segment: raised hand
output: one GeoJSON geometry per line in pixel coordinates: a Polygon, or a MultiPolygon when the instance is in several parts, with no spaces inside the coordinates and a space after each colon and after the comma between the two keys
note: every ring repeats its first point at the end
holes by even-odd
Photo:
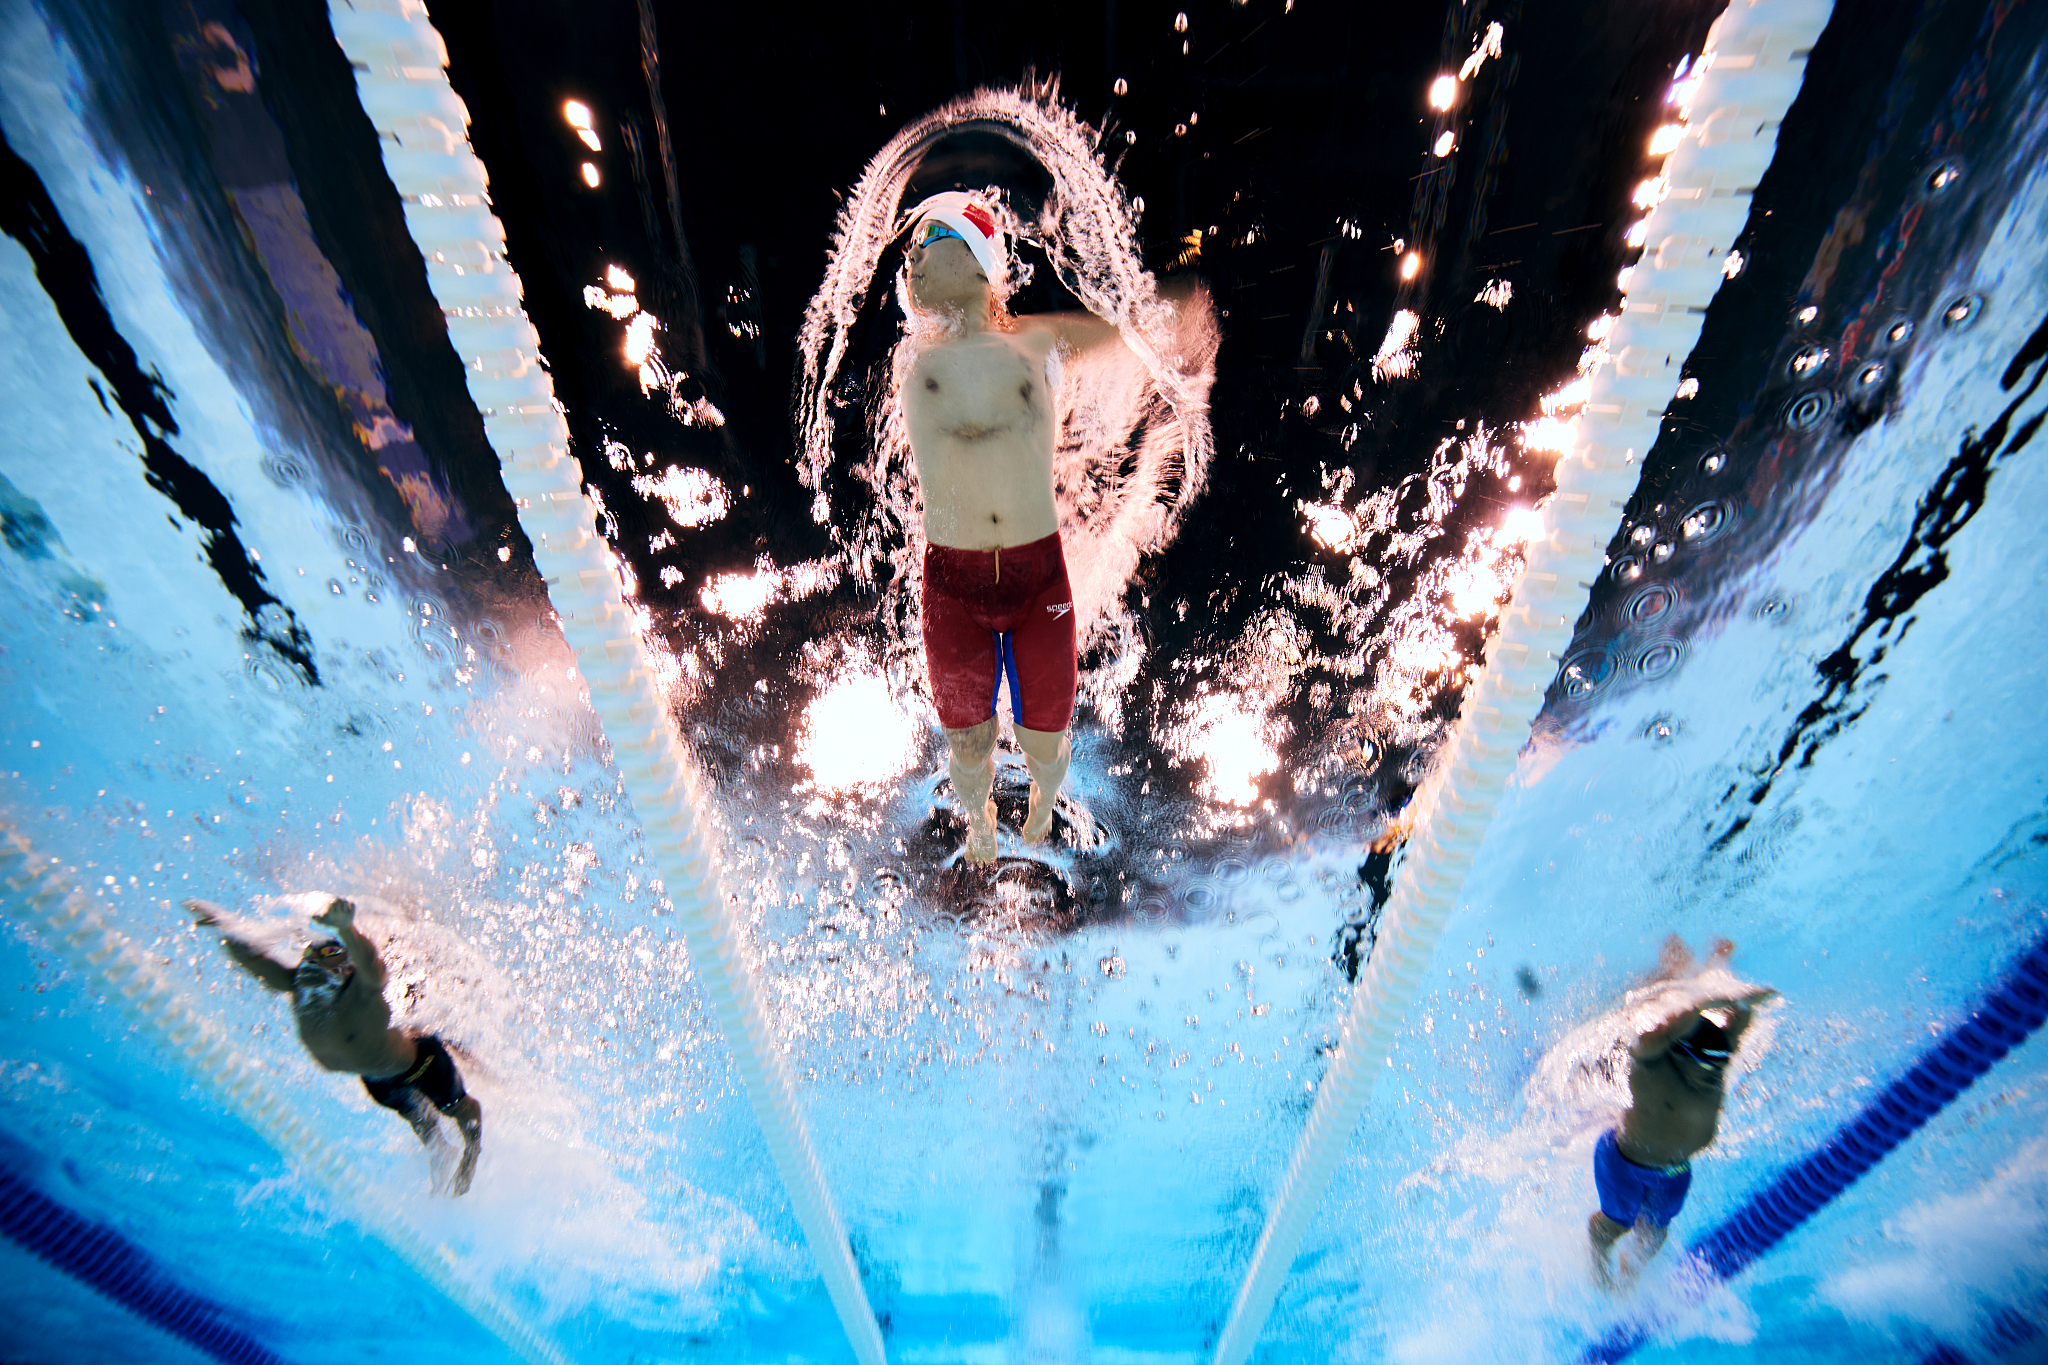
{"type": "Polygon", "coordinates": [[[225,912],[220,907],[203,900],[188,898],[182,902],[183,908],[194,917],[194,923],[203,926],[217,926],[225,912]]]}
{"type": "Polygon", "coordinates": [[[323,912],[312,917],[313,922],[339,929],[351,927],[356,911],[352,903],[340,898],[334,898],[323,912]]]}

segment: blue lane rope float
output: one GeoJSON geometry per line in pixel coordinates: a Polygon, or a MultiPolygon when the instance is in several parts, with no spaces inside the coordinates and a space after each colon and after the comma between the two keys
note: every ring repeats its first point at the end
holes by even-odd
{"type": "Polygon", "coordinates": [[[111,1229],[89,1221],[41,1193],[11,1172],[0,1171],[0,1233],[33,1255],[223,1365],[285,1365],[282,1359],[247,1333],[232,1325],[228,1309],[174,1283],[149,1254],[111,1229]]]}
{"type": "MultiPolygon", "coordinates": [[[[1687,1252],[1692,1272],[1681,1276],[1680,1297],[1695,1303],[1712,1285],[1740,1273],[1865,1174],[2048,1019],[2048,935],[2023,955],[1969,1016],[1812,1153],[1783,1172],[1687,1252]]],[[[1661,1323],[1632,1319],[1613,1328],[1579,1358],[1583,1365],[1610,1365],[1629,1356],[1661,1323]]]]}

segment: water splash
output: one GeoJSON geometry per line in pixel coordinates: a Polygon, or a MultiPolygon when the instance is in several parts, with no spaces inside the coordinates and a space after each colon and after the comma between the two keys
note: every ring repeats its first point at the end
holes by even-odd
{"type": "MultiPolygon", "coordinates": [[[[883,584],[890,656],[906,663],[916,654],[922,511],[896,386],[919,338],[905,331],[885,369],[848,377],[853,335],[887,249],[903,228],[906,192],[925,155],[948,135],[969,131],[995,134],[1029,152],[1047,172],[1051,185],[1034,220],[1026,222],[1000,188],[984,193],[1009,238],[1041,249],[1058,278],[1092,313],[1116,325],[1125,347],[1101,347],[1058,365],[1054,479],[1082,649],[1113,635],[1134,635],[1119,603],[1142,555],[1163,549],[1204,484],[1213,449],[1206,402],[1219,335],[1206,293],[1169,303],[1138,256],[1135,208],[1104,164],[1097,132],[1059,102],[1054,81],[1017,88],[976,91],[906,126],[872,160],[841,211],[824,280],[805,315],[798,417],[801,477],[816,492],[812,515],[831,528],[858,582],[883,584]],[[856,456],[837,451],[841,413],[866,394],[869,448],[856,456]],[[860,493],[842,483],[841,465],[860,493]]],[[[999,303],[1023,280],[1029,267],[1013,256],[990,285],[999,303]]],[[[1084,696],[1099,695],[1104,679],[1083,682],[1084,696]]],[[[903,676],[921,680],[922,668],[906,667],[903,676]]]]}

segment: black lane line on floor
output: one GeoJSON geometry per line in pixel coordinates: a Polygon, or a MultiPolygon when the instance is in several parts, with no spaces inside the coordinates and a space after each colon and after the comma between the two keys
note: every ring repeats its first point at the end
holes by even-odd
{"type": "Polygon", "coordinates": [[[292,610],[266,589],[262,572],[240,540],[231,503],[206,475],[176,452],[167,439],[180,434],[168,401],[174,397],[155,372],[144,374],[134,350],[117,329],[98,288],[96,272],[86,247],[70,234],[38,174],[0,134],[0,227],[30,253],[38,278],[78,349],[100,372],[142,443],[146,481],[203,530],[206,559],[247,616],[243,638],[266,645],[312,685],[320,685],[312,640],[292,610]]]}
{"type": "Polygon", "coordinates": [[[175,1284],[151,1256],[113,1230],[90,1222],[44,1195],[11,1172],[0,1170],[0,1233],[36,1257],[224,1365],[285,1365],[281,1358],[232,1323],[229,1309],[175,1284]]]}

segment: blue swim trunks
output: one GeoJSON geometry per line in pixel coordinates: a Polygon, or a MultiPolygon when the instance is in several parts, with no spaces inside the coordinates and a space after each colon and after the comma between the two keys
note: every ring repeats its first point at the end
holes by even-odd
{"type": "Polygon", "coordinates": [[[1632,1162],[1620,1153],[1613,1129],[1601,1135],[1594,1150],[1593,1163],[1601,1210],[1610,1220],[1627,1228],[1641,1216],[1657,1227],[1666,1227],[1682,1208],[1692,1179],[1689,1163],[1675,1168],[1646,1167],[1632,1162]]]}

